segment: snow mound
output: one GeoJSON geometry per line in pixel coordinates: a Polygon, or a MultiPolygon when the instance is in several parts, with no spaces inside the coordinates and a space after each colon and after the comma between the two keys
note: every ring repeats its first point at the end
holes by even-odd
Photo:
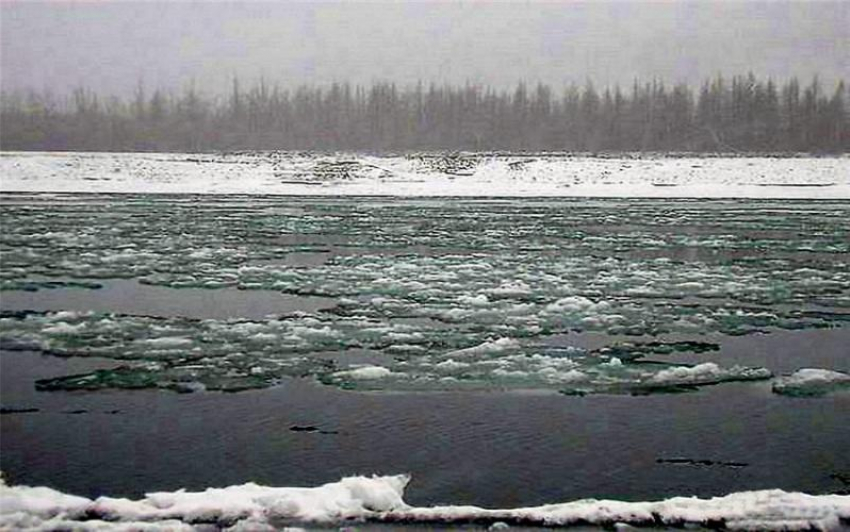
{"type": "Polygon", "coordinates": [[[341,522],[352,519],[363,519],[377,514],[407,508],[402,499],[403,491],[409,480],[407,474],[394,476],[348,477],[336,482],[313,488],[274,488],[250,483],[222,488],[210,488],[201,492],[184,491],[149,493],[144,499],[138,500],[104,497],[94,500],[66,495],[48,488],[0,485],[0,530],[51,530],[64,527],[87,530],[194,530],[189,525],[211,524],[230,527],[242,523],[243,529],[254,529],[250,524],[271,528],[270,522],[281,520],[296,522],[325,523],[341,522]]]}
{"type": "Polygon", "coordinates": [[[850,374],[830,370],[811,368],[803,368],[788,376],[780,377],[774,381],[772,388],[774,393],[793,396],[817,396],[841,389],[850,389],[850,374]]]}
{"type": "Polygon", "coordinates": [[[803,530],[836,531],[845,527],[850,519],[850,495],[812,495],[774,490],[743,492],[707,499],[680,497],[654,502],[629,502],[590,499],[533,507],[510,509],[485,509],[473,506],[410,507],[403,500],[404,490],[410,479],[406,474],[393,476],[351,477],[313,488],[266,487],[251,483],[196,492],[179,491],[152,493],[139,500],[103,497],[93,500],[63,494],[52,489],[0,484],[0,529],[7,530],[186,530],[209,529],[210,525],[223,530],[280,530],[283,524],[313,524],[328,525],[363,521],[441,526],[473,522],[484,524],[502,523],[530,526],[611,526],[618,524],[685,527],[722,525],[726,530],[803,530]]]}
{"type": "Polygon", "coordinates": [[[91,502],[88,498],[67,495],[47,487],[39,487],[19,486],[11,487],[7,486],[4,480],[0,476],[0,518],[0,522],[4,527],[8,525],[8,516],[21,515],[25,514],[33,518],[47,519],[61,515],[72,518],[82,516],[91,502]]]}

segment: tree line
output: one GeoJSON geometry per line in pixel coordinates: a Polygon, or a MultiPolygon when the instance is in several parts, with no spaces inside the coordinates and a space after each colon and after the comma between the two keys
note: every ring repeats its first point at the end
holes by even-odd
{"type": "Polygon", "coordinates": [[[140,86],[132,97],[105,97],[81,87],[62,99],[34,91],[4,92],[0,98],[0,148],[6,150],[175,151],[320,150],[406,151],[417,150],[612,151],[772,152],[850,152],[850,91],[842,80],[833,88],[825,88],[817,78],[803,85],[795,77],[779,84],[750,75],[727,78],[718,75],[695,88],[682,84],[670,86],[660,81],[637,82],[625,89],[618,86],[599,89],[591,82],[555,90],[551,86],[519,84],[509,91],[469,84],[462,86],[418,85],[401,87],[387,81],[359,87],[344,83],[286,89],[260,81],[246,88],[235,79],[227,95],[207,96],[192,86],[177,94],[158,90],[148,93],[140,86]]]}

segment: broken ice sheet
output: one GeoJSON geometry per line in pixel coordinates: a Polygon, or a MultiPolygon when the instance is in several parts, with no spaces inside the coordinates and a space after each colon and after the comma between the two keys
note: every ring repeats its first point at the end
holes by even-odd
{"type": "Polygon", "coordinates": [[[616,202],[587,205],[568,201],[569,210],[556,203],[530,204],[519,210],[507,205],[430,204],[426,202],[347,204],[330,200],[304,202],[303,212],[283,211],[271,200],[254,205],[240,200],[192,204],[146,198],[111,202],[94,217],[84,204],[10,206],[1,213],[5,234],[0,236],[4,270],[0,285],[5,289],[38,288],[27,279],[36,274],[86,279],[134,277],[151,284],[178,287],[261,289],[334,296],[366,292],[387,295],[412,293],[416,280],[427,282],[435,294],[458,291],[451,286],[474,277],[480,281],[466,287],[467,296],[521,295],[500,282],[513,279],[532,299],[541,295],[598,294],[644,298],[722,297],[747,304],[769,304],[827,295],[840,302],[848,300],[848,268],[840,260],[850,249],[835,206],[806,210],[783,206],[782,217],[728,205],[721,209],[699,209],[685,202],[674,207],[663,202],[632,202],[623,210],[616,202]],[[337,256],[324,263],[275,263],[304,249],[330,241],[364,250],[354,256],[337,256]],[[682,248],[722,251],[719,258],[710,262],[634,258],[621,252],[637,249],[673,250],[682,248]],[[417,249],[415,256],[387,256],[389,250],[417,249]],[[751,256],[722,258],[730,250],[752,250],[751,256]],[[798,226],[805,217],[807,230],[800,234],[798,226]],[[573,285],[571,291],[562,290],[566,281],[573,285]]]}
{"type": "Polygon", "coordinates": [[[532,338],[490,337],[486,330],[464,333],[452,328],[434,329],[425,324],[397,323],[359,318],[332,318],[303,314],[253,321],[162,318],[65,311],[61,312],[3,312],[0,321],[0,342],[4,349],[33,350],[60,356],[99,356],[126,362],[118,368],[39,381],[36,386],[42,390],[93,390],[107,388],[162,388],[185,392],[205,390],[235,391],[272,386],[285,377],[309,377],[324,383],[349,389],[378,390],[530,389],[564,390],[579,393],[626,393],[674,387],[692,387],[728,381],[769,378],[769,371],[758,368],[723,368],[711,362],[692,366],[659,363],[641,364],[640,357],[653,352],[709,349],[701,344],[671,343],[620,345],[608,350],[588,351],[577,347],[541,345],[532,338]],[[341,354],[353,349],[366,353],[350,358],[341,354]]]}
{"type": "Polygon", "coordinates": [[[0,289],[10,291],[38,290],[33,297],[69,290],[89,290],[98,298],[119,278],[176,292],[188,289],[219,294],[232,290],[326,296],[337,306],[245,320],[138,317],[144,310],[101,308],[113,313],[3,312],[0,316],[0,341],[5,349],[34,350],[62,356],[103,356],[122,361],[124,372],[45,383],[41,387],[152,386],[183,390],[263,388],[290,376],[314,378],[331,385],[363,389],[544,388],[578,393],[680,390],[727,380],[765,378],[762,369],[726,367],[700,339],[709,334],[736,335],[846,326],[850,317],[850,274],[846,203],[762,202],[755,207],[732,202],[647,201],[537,200],[490,202],[242,198],[210,199],[139,196],[107,197],[8,204],[2,210],[0,289]],[[545,339],[575,332],[642,339],[591,352],[565,346],[545,346],[545,339]],[[686,371],[662,358],[671,351],[705,355],[686,371]],[[693,340],[676,346],[661,339],[673,334],[693,340]],[[367,351],[369,360],[326,354],[367,351]],[[650,355],[662,355],[661,364],[640,363],[650,355]],[[321,260],[303,253],[322,249],[321,260]],[[50,283],[79,283],[71,288],[50,283]]]}

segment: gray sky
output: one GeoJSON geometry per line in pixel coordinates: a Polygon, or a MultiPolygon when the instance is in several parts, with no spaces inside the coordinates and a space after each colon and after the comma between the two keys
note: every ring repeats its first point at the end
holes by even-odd
{"type": "Polygon", "coordinates": [[[208,93],[226,90],[233,74],[247,81],[261,77],[287,85],[345,80],[362,83],[379,79],[408,84],[418,80],[456,83],[473,82],[505,87],[521,80],[559,85],[572,81],[582,84],[589,78],[602,85],[618,82],[628,86],[635,77],[695,83],[710,75],[752,72],[780,79],[796,75],[807,80],[816,72],[830,85],[840,77],[850,80],[850,1],[783,1],[575,2],[353,3],[232,2],[41,2],[0,0],[0,84],[4,90],[27,87],[64,92],[80,84],[105,93],[129,94],[142,78],[146,87],[181,88],[193,80],[208,93]]]}

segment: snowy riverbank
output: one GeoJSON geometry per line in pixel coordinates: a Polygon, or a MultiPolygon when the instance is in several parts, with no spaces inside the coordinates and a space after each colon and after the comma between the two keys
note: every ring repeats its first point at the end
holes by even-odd
{"type": "Polygon", "coordinates": [[[423,508],[409,506],[403,501],[404,490],[411,478],[405,475],[390,476],[350,477],[314,488],[282,488],[262,486],[253,483],[195,492],[184,491],[151,493],[141,500],[100,497],[95,500],[69,495],[44,487],[8,486],[0,480],[0,528],[7,530],[195,530],[211,525],[230,530],[277,530],[283,525],[338,524],[356,522],[423,524],[437,526],[468,523],[487,525],[498,523],[532,526],[609,526],[620,524],[687,527],[721,525],[726,530],[840,530],[850,520],[850,495],[811,495],[774,490],[743,492],[707,499],[680,497],[654,502],[629,502],[589,499],[535,507],[511,509],[485,509],[473,506],[439,506],[423,508]]]}
{"type": "Polygon", "coordinates": [[[0,161],[0,191],[9,192],[163,193],[387,196],[498,197],[767,198],[826,199],[850,198],[850,157],[691,157],[636,156],[599,157],[559,154],[489,154],[377,156],[356,154],[263,153],[227,154],[74,153],[3,152],[0,161]]]}

